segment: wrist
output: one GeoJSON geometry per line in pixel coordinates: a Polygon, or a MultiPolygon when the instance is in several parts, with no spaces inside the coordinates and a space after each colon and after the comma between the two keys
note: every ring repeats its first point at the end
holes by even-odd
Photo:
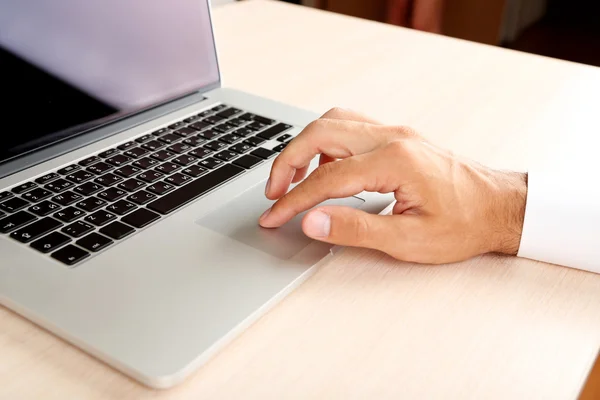
{"type": "Polygon", "coordinates": [[[523,173],[497,171],[493,171],[487,203],[488,207],[488,217],[487,221],[488,235],[491,238],[488,252],[493,252],[511,255],[516,255],[519,250],[523,227],[527,194],[527,174],[523,173]]]}

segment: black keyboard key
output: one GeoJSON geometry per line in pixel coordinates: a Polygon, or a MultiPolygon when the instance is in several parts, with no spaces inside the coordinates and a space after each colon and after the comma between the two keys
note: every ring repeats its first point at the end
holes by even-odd
{"type": "Polygon", "coordinates": [[[118,154],[106,159],[106,162],[117,167],[119,167],[124,164],[125,164],[131,160],[131,158],[121,154],[118,154]]]}
{"type": "Polygon", "coordinates": [[[225,150],[216,154],[215,153],[215,157],[220,159],[224,161],[228,161],[232,160],[237,157],[238,157],[239,154],[235,152],[229,150],[225,150]]]}
{"type": "Polygon", "coordinates": [[[200,131],[211,126],[211,125],[201,121],[199,121],[189,125],[189,128],[191,128],[197,131],[200,131]]]}
{"type": "Polygon", "coordinates": [[[27,201],[17,197],[15,197],[0,203],[0,210],[7,211],[5,212],[11,213],[19,210],[25,207],[31,203],[27,201]]]}
{"type": "Polygon", "coordinates": [[[75,184],[71,182],[64,179],[60,178],[44,186],[45,189],[52,191],[56,193],[59,193],[64,191],[71,187],[75,186],[75,184]]]}
{"type": "Polygon", "coordinates": [[[192,146],[182,143],[175,143],[167,148],[167,150],[175,153],[180,154],[184,153],[192,149],[192,146]]]}
{"type": "Polygon", "coordinates": [[[158,130],[153,132],[152,133],[153,136],[160,136],[170,131],[168,128],[162,128],[158,130]]]}
{"type": "Polygon", "coordinates": [[[103,186],[99,184],[91,182],[87,182],[73,189],[74,192],[81,194],[85,196],[89,196],[103,190],[103,186]]]}
{"type": "Polygon", "coordinates": [[[134,204],[124,200],[120,200],[113,204],[112,204],[106,208],[107,211],[120,215],[124,215],[129,212],[132,211],[138,207],[134,204]]]}
{"type": "Polygon", "coordinates": [[[49,201],[44,201],[40,203],[32,206],[27,210],[37,215],[38,216],[45,216],[60,209],[60,206],[56,204],[49,201]]]}
{"type": "Polygon", "coordinates": [[[254,115],[253,120],[265,125],[271,125],[276,122],[275,121],[271,119],[258,115],[254,115]]]}
{"type": "Polygon", "coordinates": [[[170,152],[165,150],[161,150],[151,155],[151,157],[160,161],[165,161],[175,156],[175,153],[170,152]]]}
{"type": "Polygon", "coordinates": [[[159,195],[162,195],[171,191],[174,189],[174,186],[171,184],[163,182],[159,182],[147,187],[146,190],[159,195]]]}
{"type": "Polygon", "coordinates": [[[255,157],[251,155],[245,155],[234,161],[232,162],[235,164],[242,167],[249,169],[254,167],[259,164],[263,161],[261,158],[255,157]]]}
{"type": "Polygon", "coordinates": [[[200,119],[200,117],[196,115],[189,117],[183,120],[183,122],[187,123],[191,123],[199,119],[200,119]]]}
{"type": "Polygon", "coordinates": [[[136,146],[137,145],[136,142],[132,141],[129,141],[118,146],[117,147],[118,150],[124,151],[128,150],[136,146]]]}
{"type": "Polygon", "coordinates": [[[159,161],[153,159],[148,157],[145,157],[132,163],[133,166],[143,169],[148,169],[159,164],[159,161]]]}
{"type": "Polygon", "coordinates": [[[213,169],[214,169],[224,164],[224,161],[211,157],[200,161],[198,164],[199,165],[206,168],[213,169]]]}
{"type": "Polygon", "coordinates": [[[257,122],[253,122],[246,126],[244,127],[255,132],[267,127],[267,125],[257,122]]]}
{"type": "Polygon", "coordinates": [[[227,106],[223,104],[220,104],[211,108],[212,111],[217,112],[222,110],[226,108],[227,108],[227,106]]]}
{"type": "Polygon", "coordinates": [[[110,187],[103,191],[98,193],[97,196],[100,198],[109,202],[112,202],[117,200],[126,195],[128,193],[124,190],[113,187],[110,187]]]}
{"type": "Polygon", "coordinates": [[[75,264],[81,261],[89,256],[89,253],[73,245],[69,245],[53,253],[51,256],[57,260],[65,264],[70,266],[75,264]]]}
{"type": "Polygon", "coordinates": [[[109,173],[95,179],[94,182],[100,184],[104,186],[110,186],[115,184],[123,180],[123,178],[114,174],[110,173],[109,173]]]}
{"type": "Polygon", "coordinates": [[[127,197],[127,200],[139,205],[143,205],[155,199],[156,199],[157,196],[144,190],[141,190],[127,197]]]}
{"type": "Polygon", "coordinates": [[[22,198],[33,203],[35,203],[40,201],[46,198],[51,196],[53,193],[47,190],[38,187],[22,195],[22,198]]]}
{"type": "Polygon", "coordinates": [[[58,219],[64,222],[71,222],[85,215],[85,212],[82,211],[74,207],[69,207],[54,213],[53,217],[58,219]]]}
{"type": "Polygon", "coordinates": [[[210,115],[214,113],[214,111],[210,110],[206,110],[197,114],[198,117],[205,117],[210,115]]]}
{"type": "Polygon", "coordinates": [[[242,110],[235,108],[232,107],[224,110],[216,114],[217,115],[224,118],[229,118],[237,114],[239,114],[243,111],[242,110]]]}
{"type": "Polygon", "coordinates": [[[283,143],[273,148],[273,151],[280,152],[284,150],[287,145],[287,143],[283,143]]]}
{"type": "Polygon", "coordinates": [[[148,153],[149,153],[149,150],[140,147],[136,147],[128,150],[123,154],[127,156],[136,159],[143,156],[148,153]]]}
{"type": "Polygon", "coordinates": [[[241,115],[238,118],[242,119],[246,121],[252,121],[254,119],[255,115],[251,113],[245,113],[241,115]]]}
{"type": "Polygon", "coordinates": [[[37,187],[37,186],[38,185],[33,182],[27,182],[15,187],[11,190],[11,191],[16,194],[20,194],[37,187]]]}
{"type": "Polygon", "coordinates": [[[198,161],[198,159],[190,155],[180,155],[180,156],[172,160],[173,162],[178,164],[182,166],[186,166],[198,161]]]}
{"type": "Polygon", "coordinates": [[[5,191],[0,193],[0,201],[7,199],[14,196],[11,192],[5,191]]]}
{"type": "Polygon", "coordinates": [[[0,233],[7,233],[12,231],[37,219],[35,216],[25,211],[21,211],[17,213],[4,218],[0,220],[0,233]]]}
{"type": "Polygon", "coordinates": [[[27,243],[60,227],[62,224],[58,221],[50,217],[46,217],[11,233],[10,236],[15,239],[23,243],[27,243]]]}
{"type": "Polygon", "coordinates": [[[110,245],[115,242],[110,239],[104,236],[94,232],[81,239],[76,242],[77,245],[82,247],[92,252],[97,252],[110,245]]]}
{"type": "Polygon", "coordinates": [[[235,118],[230,120],[227,122],[237,127],[239,127],[245,124],[247,121],[240,118],[235,118]]]}
{"type": "Polygon", "coordinates": [[[75,171],[80,169],[81,168],[79,165],[75,164],[68,166],[58,170],[57,172],[61,175],[66,175],[70,174],[75,171]]]}
{"type": "Polygon", "coordinates": [[[185,174],[190,176],[194,178],[201,176],[208,172],[208,169],[200,167],[196,165],[194,165],[187,168],[182,171],[185,174]]]}
{"type": "Polygon", "coordinates": [[[244,172],[244,169],[231,164],[227,164],[222,167],[191,182],[164,196],[149,204],[147,207],[162,214],[167,214],[173,211],[195,199],[232,178],[244,172]]]}
{"type": "Polygon", "coordinates": [[[194,129],[187,127],[183,127],[173,132],[177,135],[184,138],[190,136],[197,134],[197,131],[194,129]]]}
{"type": "Polygon", "coordinates": [[[96,197],[91,197],[86,199],[85,199],[76,204],[76,206],[88,212],[92,212],[97,210],[103,207],[108,204],[108,202],[102,199],[100,199],[96,197]]]}
{"type": "Polygon", "coordinates": [[[135,142],[140,143],[140,144],[148,142],[153,139],[153,135],[151,134],[147,134],[135,139],[135,142]]]}
{"type": "Polygon", "coordinates": [[[272,139],[276,137],[280,134],[292,128],[290,125],[280,123],[276,125],[265,130],[257,135],[258,136],[267,140],[268,140],[272,139]]]}
{"type": "Polygon", "coordinates": [[[228,150],[236,152],[240,154],[243,154],[249,151],[254,147],[250,145],[245,143],[239,143],[235,145],[230,147],[229,148],[228,150]]]}
{"type": "Polygon", "coordinates": [[[234,129],[237,127],[235,126],[227,123],[223,123],[213,127],[212,129],[218,132],[224,133],[234,129]]]}
{"type": "Polygon", "coordinates": [[[126,165],[122,167],[115,170],[114,173],[123,177],[126,178],[130,177],[142,171],[140,170],[142,169],[133,166],[131,165],[126,165]]]}
{"type": "MultiPolygon", "coordinates": [[[[178,186],[184,185],[193,179],[190,176],[184,175],[180,173],[177,173],[172,175],[165,179],[165,181],[171,184],[178,186]]],[[[193,166],[186,169],[191,171],[191,168],[198,168],[200,167],[193,166]]]]}
{"type": "Polygon", "coordinates": [[[30,246],[35,249],[43,253],[48,253],[55,250],[71,241],[69,237],[59,232],[53,232],[46,236],[33,242],[30,246]]]}
{"type": "Polygon", "coordinates": [[[155,170],[163,173],[164,174],[170,174],[175,171],[181,168],[182,167],[177,164],[176,164],[168,162],[162,164],[155,168],[155,170]]]}
{"type": "Polygon", "coordinates": [[[84,221],[88,222],[97,226],[101,226],[117,218],[116,215],[104,210],[100,210],[84,218],[84,221]]]}
{"type": "Polygon", "coordinates": [[[221,141],[230,144],[232,144],[242,139],[244,137],[231,133],[233,134],[228,134],[218,139],[221,141]]]}
{"type": "Polygon", "coordinates": [[[82,183],[96,176],[93,173],[82,170],[80,170],[66,176],[65,178],[76,184],[82,183]]]}
{"type": "Polygon", "coordinates": [[[211,130],[207,130],[200,133],[199,136],[205,139],[210,140],[222,134],[211,130]]]}
{"type": "Polygon", "coordinates": [[[160,137],[158,140],[164,143],[169,144],[176,142],[182,138],[172,133],[170,133],[160,137]]]}
{"type": "Polygon", "coordinates": [[[113,166],[104,162],[99,162],[89,167],[88,166],[87,171],[91,172],[97,175],[101,175],[114,168],[113,166]]]}
{"type": "Polygon", "coordinates": [[[210,116],[202,120],[202,121],[207,123],[210,124],[217,124],[226,119],[227,118],[225,118],[215,115],[211,116],[210,116]]]}
{"type": "Polygon", "coordinates": [[[115,221],[99,230],[101,233],[111,238],[116,240],[120,240],[134,232],[135,232],[135,229],[118,221],[115,221]]]}
{"type": "Polygon", "coordinates": [[[118,153],[118,150],[113,148],[114,149],[109,149],[97,155],[102,158],[107,158],[113,155],[118,153]]]}
{"type": "Polygon", "coordinates": [[[281,142],[285,142],[292,138],[292,135],[290,134],[285,134],[277,138],[277,141],[281,142]]]}
{"type": "Polygon", "coordinates": [[[132,178],[124,182],[119,184],[118,188],[125,190],[129,192],[134,192],[138,190],[142,187],[145,186],[145,183],[139,180],[132,178]]]}
{"type": "Polygon", "coordinates": [[[246,137],[250,135],[254,134],[254,130],[243,127],[232,132],[234,134],[241,136],[246,137]]]}
{"type": "Polygon", "coordinates": [[[39,184],[45,184],[49,182],[58,178],[59,178],[59,175],[55,173],[49,173],[47,174],[42,176],[36,179],[35,182],[39,184]]]}
{"type": "Polygon", "coordinates": [[[264,148],[258,148],[249,153],[257,157],[264,159],[268,159],[276,155],[277,153],[271,150],[264,148]]]}
{"type": "Polygon", "coordinates": [[[163,178],[165,176],[163,173],[156,171],[147,171],[138,175],[136,178],[145,182],[149,183],[153,183],[158,180],[163,178]]]}
{"type": "Polygon", "coordinates": [[[157,140],[153,140],[143,145],[144,148],[149,150],[151,151],[155,151],[165,146],[165,143],[161,142],[160,142],[157,140]]]}
{"type": "Polygon", "coordinates": [[[86,167],[95,163],[101,160],[99,157],[95,156],[91,156],[79,162],[78,164],[83,167],[86,167]]]}
{"type": "Polygon", "coordinates": [[[186,125],[185,124],[183,121],[178,121],[168,126],[169,129],[177,129],[186,125]]]}
{"type": "Polygon", "coordinates": [[[194,136],[188,138],[183,141],[184,144],[194,147],[196,147],[206,142],[206,139],[203,138],[199,136],[194,136]]]}
{"type": "Polygon", "coordinates": [[[205,148],[213,151],[217,151],[221,150],[226,147],[227,147],[227,144],[222,142],[216,141],[212,141],[203,146],[205,148]]]}
{"type": "Polygon", "coordinates": [[[70,191],[67,191],[52,198],[52,201],[59,204],[63,206],[67,206],[83,199],[83,196],[79,194],[74,193],[70,191]]]}
{"type": "Polygon", "coordinates": [[[78,238],[91,231],[95,229],[93,226],[82,221],[77,221],[63,228],[61,231],[73,237],[78,238]]]}
{"type": "Polygon", "coordinates": [[[199,149],[195,149],[187,153],[190,155],[198,158],[201,159],[213,153],[213,151],[208,149],[201,148],[199,149]]]}
{"type": "Polygon", "coordinates": [[[153,212],[143,208],[135,211],[122,218],[121,221],[122,221],[134,227],[139,229],[144,227],[153,222],[159,219],[160,217],[159,215],[153,212]]]}

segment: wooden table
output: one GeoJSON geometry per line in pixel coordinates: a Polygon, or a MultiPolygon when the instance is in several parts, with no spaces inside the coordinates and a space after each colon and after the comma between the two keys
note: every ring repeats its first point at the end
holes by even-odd
{"type": "MultiPolygon", "coordinates": [[[[414,398],[505,399],[572,399],[578,396],[600,346],[600,275],[509,257],[487,256],[454,265],[432,267],[401,263],[374,251],[347,249],[339,253],[304,284],[182,385],[165,392],[148,390],[5,309],[0,308],[0,398],[5,399],[230,399],[234,398],[281,399],[333,398],[354,399],[414,398]]],[[[562,162],[575,142],[600,131],[598,108],[600,101],[600,69],[508,51],[274,2],[254,1],[231,4],[213,11],[225,84],[320,112],[336,105],[358,109],[391,124],[409,124],[421,130],[431,140],[464,155],[498,167],[526,169],[530,162],[562,162]]]]}

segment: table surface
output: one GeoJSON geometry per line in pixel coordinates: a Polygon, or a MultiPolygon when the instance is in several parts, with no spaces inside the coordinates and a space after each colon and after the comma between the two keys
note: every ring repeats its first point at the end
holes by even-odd
{"type": "MultiPolygon", "coordinates": [[[[398,262],[378,252],[346,248],[318,270],[315,275],[235,340],[183,384],[166,392],[147,389],[0,306],[0,398],[5,399],[111,399],[256,398],[263,399],[352,398],[576,399],[600,346],[600,275],[511,257],[485,256],[449,266],[421,266],[398,262]]],[[[451,39],[276,2],[247,1],[224,6],[213,11],[224,84],[322,113],[334,105],[357,109],[390,124],[408,124],[421,130],[430,140],[466,156],[497,167],[525,170],[530,163],[560,163],[576,135],[600,131],[596,105],[600,103],[600,69],[451,39]]]]}

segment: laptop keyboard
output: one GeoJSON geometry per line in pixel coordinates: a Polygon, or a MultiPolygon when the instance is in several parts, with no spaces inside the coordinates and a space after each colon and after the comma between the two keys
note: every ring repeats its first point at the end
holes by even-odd
{"type": "Polygon", "coordinates": [[[76,265],[93,254],[112,246],[233,178],[257,166],[280,152],[293,137],[288,132],[293,126],[221,104],[115,147],[90,156],[76,163],[45,174],[32,181],[24,182],[0,194],[0,232],[69,266],[76,265]]]}

